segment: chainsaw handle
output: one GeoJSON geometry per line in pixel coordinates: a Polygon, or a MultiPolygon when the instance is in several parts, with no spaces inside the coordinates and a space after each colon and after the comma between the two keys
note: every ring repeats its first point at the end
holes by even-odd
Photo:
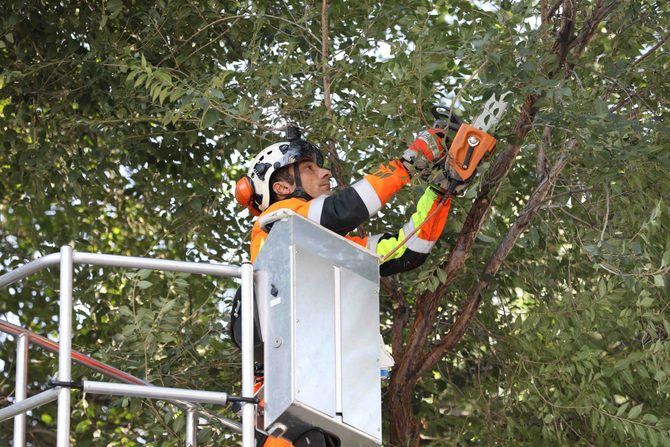
{"type": "Polygon", "coordinates": [[[434,127],[447,128],[456,131],[461,127],[462,121],[457,115],[453,113],[449,107],[443,106],[435,105],[431,107],[431,113],[436,120],[434,127]]]}

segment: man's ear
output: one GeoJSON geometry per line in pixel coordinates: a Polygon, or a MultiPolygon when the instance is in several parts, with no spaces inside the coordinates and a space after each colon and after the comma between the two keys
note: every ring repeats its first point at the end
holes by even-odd
{"type": "Polygon", "coordinates": [[[286,196],[290,194],[294,191],[295,187],[287,182],[279,180],[273,183],[272,188],[275,194],[279,196],[286,196]]]}

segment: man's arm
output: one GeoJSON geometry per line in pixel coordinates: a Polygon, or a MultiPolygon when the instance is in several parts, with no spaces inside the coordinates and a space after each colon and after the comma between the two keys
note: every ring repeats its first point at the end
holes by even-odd
{"type": "MultiPolygon", "coordinates": [[[[410,181],[410,175],[400,160],[394,160],[386,164],[380,165],[378,169],[352,185],[335,192],[331,195],[323,195],[309,201],[295,204],[291,208],[295,211],[313,221],[339,234],[343,235],[351,231],[375,214],[403,187],[410,181]]],[[[282,202],[277,202],[276,206],[271,206],[272,210],[283,208],[282,202]]]]}
{"type": "Polygon", "coordinates": [[[398,232],[377,234],[366,238],[352,237],[348,238],[368,248],[381,256],[385,256],[390,253],[429,216],[433,215],[418,231],[392,254],[380,267],[380,275],[385,276],[414,269],[423,264],[432,248],[441,235],[448,218],[451,205],[451,199],[447,199],[445,203],[441,203],[442,197],[429,187],[421,197],[417,205],[417,209],[410,219],[398,232]]]}

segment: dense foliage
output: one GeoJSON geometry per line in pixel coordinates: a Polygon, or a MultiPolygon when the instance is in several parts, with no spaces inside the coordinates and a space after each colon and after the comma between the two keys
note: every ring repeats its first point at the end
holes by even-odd
{"type": "MultiPolygon", "coordinates": [[[[463,118],[472,119],[491,92],[513,91],[514,101],[498,130],[500,153],[509,145],[521,145],[512,168],[493,192],[492,206],[457,278],[451,279],[443,269],[482,187],[482,176],[455,205],[444,237],[422,270],[393,279],[399,293],[383,294],[383,331],[389,342],[394,324],[405,341],[423,296],[447,283],[427,344],[440,344],[473,287],[486,280],[481,308],[459,344],[412,384],[412,407],[425,445],[670,445],[670,311],[668,307],[670,260],[670,133],[669,38],[670,4],[659,0],[574,1],[338,1],[328,5],[329,30],[323,35],[321,6],[292,1],[109,0],[104,2],[35,0],[3,3],[0,30],[0,274],[68,243],[81,251],[237,263],[246,258],[249,218],[235,206],[231,189],[246,159],[279,136],[287,121],[299,122],[311,140],[332,148],[331,158],[345,184],[378,162],[399,155],[412,135],[430,122],[430,104],[454,105],[463,118]],[[530,226],[506,256],[497,274],[481,273],[539,185],[571,141],[568,162],[530,226]],[[591,24],[593,29],[581,51],[560,46],[591,24]],[[531,97],[534,117],[521,133],[514,126],[531,97]],[[597,21],[593,14],[605,3],[612,7],[597,21]]],[[[232,282],[200,277],[86,268],[76,271],[76,349],[155,383],[205,389],[238,390],[239,358],[225,334],[232,282]]],[[[184,418],[178,409],[152,402],[75,396],[75,446],[183,445],[184,418]]],[[[57,328],[57,275],[50,271],[1,292],[0,317],[53,337],[57,328]]],[[[400,225],[422,186],[419,181],[400,195],[369,228],[375,231],[400,225]]],[[[30,415],[29,441],[36,446],[54,444],[55,408],[49,405],[30,415]]],[[[38,392],[58,367],[52,358],[32,350],[30,393],[38,392]]],[[[14,342],[2,336],[0,397],[13,394],[14,342]]],[[[201,430],[200,445],[236,445],[214,424],[201,430]]],[[[0,424],[0,444],[11,442],[11,421],[0,424]]],[[[96,377],[89,371],[75,367],[74,376],[96,377]]],[[[386,412],[388,425],[405,423],[386,412]]],[[[413,441],[396,435],[394,444],[413,441]]]]}

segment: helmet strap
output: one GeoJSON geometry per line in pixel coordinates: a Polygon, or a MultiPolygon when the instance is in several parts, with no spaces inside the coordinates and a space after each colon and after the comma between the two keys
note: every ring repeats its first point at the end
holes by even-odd
{"type": "Polygon", "coordinates": [[[295,190],[287,197],[291,198],[294,197],[309,200],[313,199],[303,188],[300,176],[299,169],[299,162],[295,162],[293,165],[294,180],[295,184],[295,190]]]}

